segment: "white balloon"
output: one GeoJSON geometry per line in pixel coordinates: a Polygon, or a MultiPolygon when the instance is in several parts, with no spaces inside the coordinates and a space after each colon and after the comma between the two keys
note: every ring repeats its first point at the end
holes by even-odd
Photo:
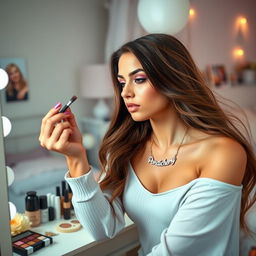
{"type": "Polygon", "coordinates": [[[9,80],[7,72],[3,69],[0,68],[0,90],[5,88],[7,85],[9,80]]]}
{"type": "Polygon", "coordinates": [[[15,177],[14,172],[9,166],[6,166],[7,172],[7,176],[8,186],[10,186],[13,182],[15,177]]]}
{"type": "Polygon", "coordinates": [[[2,117],[3,127],[3,131],[4,137],[8,136],[11,130],[12,126],[10,121],[7,117],[3,116],[2,117]]]}
{"type": "Polygon", "coordinates": [[[139,21],[144,29],[149,33],[158,33],[175,34],[179,32],[186,24],[188,19],[189,13],[189,0],[139,0],[137,12],[139,21]]]}
{"type": "Polygon", "coordinates": [[[15,216],[17,212],[16,206],[11,202],[9,202],[9,209],[10,215],[10,219],[13,219],[15,216]]]}

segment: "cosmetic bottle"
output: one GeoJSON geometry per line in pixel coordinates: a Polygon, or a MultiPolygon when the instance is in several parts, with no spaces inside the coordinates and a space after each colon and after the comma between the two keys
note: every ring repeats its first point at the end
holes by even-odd
{"type": "Polygon", "coordinates": [[[49,220],[49,213],[47,201],[47,197],[46,195],[42,195],[39,197],[40,207],[41,223],[47,223],[49,220]]]}
{"type": "Polygon", "coordinates": [[[40,225],[40,213],[39,204],[39,200],[38,196],[37,196],[35,191],[31,191],[27,192],[27,195],[25,199],[25,215],[27,215],[31,223],[31,227],[36,227],[40,225]]]}
{"type": "Polygon", "coordinates": [[[61,215],[63,215],[63,207],[64,199],[64,195],[66,188],[66,182],[63,180],[61,183],[61,199],[60,197],[61,203],[61,215]]]}
{"type": "Polygon", "coordinates": [[[61,220],[61,211],[60,198],[59,196],[55,196],[55,206],[54,204],[55,212],[55,219],[59,220],[60,218],[61,220]]]}
{"type": "Polygon", "coordinates": [[[63,216],[65,220],[67,220],[71,218],[71,203],[69,199],[68,191],[67,188],[64,192],[64,196],[63,209],[63,216]]]}
{"type": "Polygon", "coordinates": [[[71,209],[73,209],[72,200],[72,198],[73,194],[70,186],[69,185],[68,183],[68,192],[69,198],[71,205],[71,209]]]}
{"type": "Polygon", "coordinates": [[[55,217],[56,219],[60,219],[61,217],[61,209],[62,205],[61,204],[61,200],[60,187],[58,186],[56,186],[56,194],[54,203],[55,213],[55,217]]]}

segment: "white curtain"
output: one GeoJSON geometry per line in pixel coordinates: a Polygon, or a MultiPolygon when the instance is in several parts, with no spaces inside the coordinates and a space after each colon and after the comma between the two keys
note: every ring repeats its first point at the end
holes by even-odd
{"type": "Polygon", "coordinates": [[[111,54],[116,50],[123,44],[126,42],[147,34],[143,29],[140,24],[137,17],[137,8],[138,0],[107,0],[107,6],[109,13],[109,20],[107,36],[105,48],[105,62],[109,62],[111,54]]]}

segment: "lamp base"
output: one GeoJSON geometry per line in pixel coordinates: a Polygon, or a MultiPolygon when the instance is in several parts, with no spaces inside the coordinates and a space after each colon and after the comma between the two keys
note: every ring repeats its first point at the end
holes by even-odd
{"type": "Polygon", "coordinates": [[[105,120],[109,120],[110,118],[110,110],[104,99],[99,99],[96,104],[94,108],[93,107],[93,112],[94,116],[98,119],[105,120]]]}

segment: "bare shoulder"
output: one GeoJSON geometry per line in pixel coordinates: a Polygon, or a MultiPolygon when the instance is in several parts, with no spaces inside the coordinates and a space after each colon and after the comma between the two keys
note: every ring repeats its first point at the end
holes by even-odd
{"type": "Polygon", "coordinates": [[[200,177],[206,177],[216,179],[228,183],[235,185],[241,185],[242,180],[246,169],[247,157],[246,152],[242,145],[233,139],[225,137],[217,137],[213,136],[205,140],[203,147],[204,149],[204,157],[201,168],[200,177]]]}

